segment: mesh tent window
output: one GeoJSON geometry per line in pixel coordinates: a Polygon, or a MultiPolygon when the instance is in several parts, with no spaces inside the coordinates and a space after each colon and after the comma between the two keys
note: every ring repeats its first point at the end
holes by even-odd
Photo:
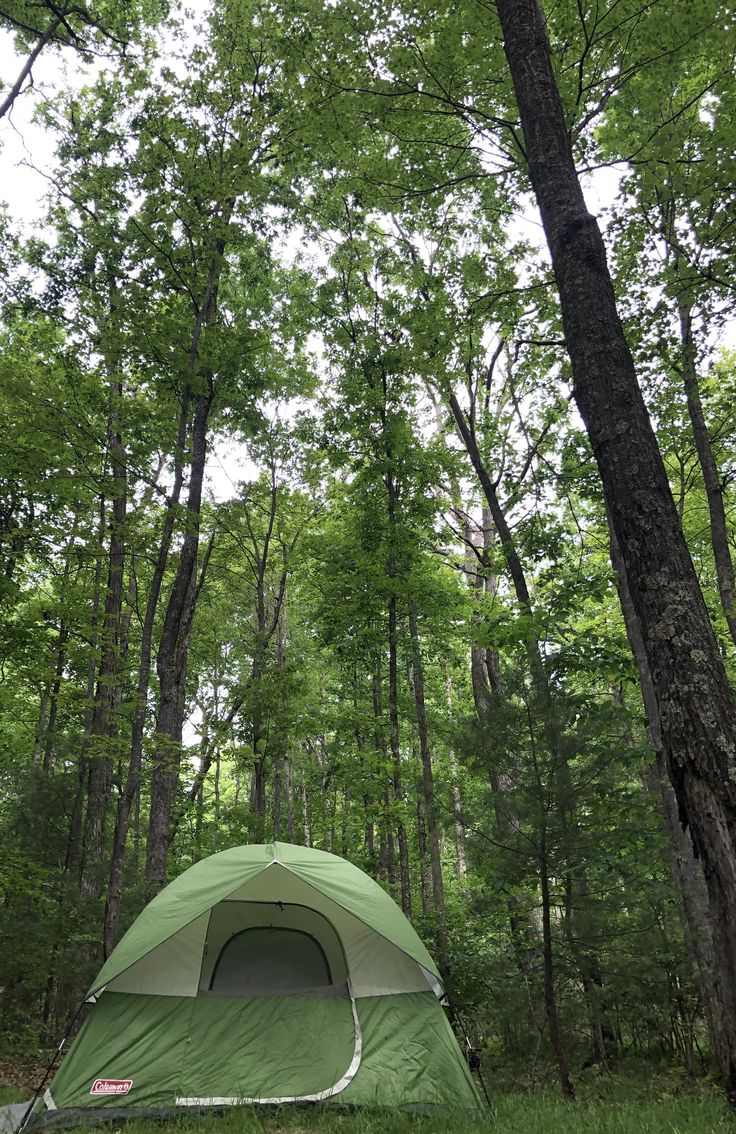
{"type": "Polygon", "coordinates": [[[324,951],[318,941],[308,933],[297,929],[266,926],[249,928],[233,935],[223,946],[213,968],[209,991],[234,995],[275,994],[332,985],[332,976],[324,951]]]}
{"type": "Polygon", "coordinates": [[[275,995],[308,991],[322,995],[336,995],[347,992],[347,966],[341,940],[331,922],[316,910],[294,903],[228,900],[214,905],[209,916],[199,978],[198,995],[227,995],[234,996],[275,995]]]}

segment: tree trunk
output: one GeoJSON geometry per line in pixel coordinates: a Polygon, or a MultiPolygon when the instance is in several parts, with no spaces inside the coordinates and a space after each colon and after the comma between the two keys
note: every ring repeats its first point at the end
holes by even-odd
{"type": "Polygon", "coordinates": [[[71,555],[78,532],[79,522],[79,514],[75,512],[71,531],[66,545],[64,568],[59,596],[60,614],[55,656],[54,677],[52,684],[44,690],[41,700],[34,752],[34,762],[38,765],[43,748],[43,771],[49,775],[54,766],[54,745],[58,704],[66,659],[66,644],[69,637],[70,629],[65,614],[71,568],[71,555]]]}
{"type": "Polygon", "coordinates": [[[560,297],[565,338],[572,365],[575,398],[593,448],[639,621],[659,710],[664,754],[683,824],[688,825],[696,852],[702,859],[708,888],[714,939],[714,984],[717,1011],[715,1053],[728,1099],[736,1105],[736,784],[733,771],[736,760],[736,709],[710,621],[678,519],[664,467],[617,311],[603,241],[595,218],[588,213],[575,168],[562,104],[553,71],[543,15],[536,0],[497,0],[504,45],[520,111],[530,177],[542,217],[560,297]]]}
{"type": "Polygon", "coordinates": [[[180,454],[184,451],[189,411],[189,396],[185,393],[180,413],[173,483],[154,566],[141,631],[140,653],[131,732],[129,760],[126,778],[118,800],[113,838],[103,933],[103,944],[105,957],[109,956],[117,941],[117,929],[122,898],[125,851],[132,807],[139,807],[143,749],[153,649],[153,638],[157,611],[171,544],[177,509],[183,484],[184,468],[180,454]]]}
{"type": "Polygon", "coordinates": [[[302,770],[300,777],[300,792],[302,803],[304,845],[311,848],[312,846],[312,831],[309,812],[309,803],[306,785],[306,779],[305,772],[302,770]]]}
{"type": "MultiPolygon", "coordinates": [[[[386,879],[395,897],[395,863],[392,814],[388,790],[383,790],[383,811],[380,822],[379,839],[378,876],[386,879]]],[[[385,777],[385,770],[387,763],[387,751],[383,723],[381,676],[380,661],[376,659],[372,677],[372,705],[374,720],[374,738],[375,750],[381,771],[381,777],[385,777]]]]}
{"type": "Polygon", "coordinates": [[[112,778],[112,756],[111,747],[118,730],[115,708],[117,685],[120,681],[119,658],[125,560],[127,503],[127,456],[120,432],[119,415],[123,393],[122,384],[117,378],[111,381],[111,405],[108,423],[108,446],[113,482],[108,569],[101,637],[101,652],[89,742],[87,749],[89,773],[80,884],[82,897],[99,898],[104,887],[104,831],[112,778]]]}
{"type": "Polygon", "coordinates": [[[166,885],[169,830],[178,786],[184,716],[189,638],[198,595],[206,566],[205,557],[199,588],[197,577],[201,501],[207,446],[208,421],[213,397],[212,381],[207,378],[207,393],[196,396],[192,432],[192,449],[187,506],[187,522],[176,574],[168,600],[156,662],[159,681],[159,702],[155,731],[147,848],[146,879],[149,893],[155,894],[166,885]]]}
{"type": "Polygon", "coordinates": [[[424,918],[429,920],[432,913],[430,874],[427,859],[427,844],[423,794],[420,790],[417,794],[417,837],[420,878],[420,885],[422,912],[424,918]]]}
{"type": "MultiPolygon", "coordinates": [[[[225,236],[213,233],[211,255],[201,302],[198,308],[187,356],[188,374],[183,396],[185,410],[191,398],[193,403],[186,524],[177,570],[168,600],[156,662],[159,681],[159,701],[155,732],[146,864],[146,880],[149,893],[155,894],[166,885],[170,822],[179,781],[189,639],[198,594],[204,579],[208,555],[203,563],[199,586],[197,582],[197,568],[202,494],[208,438],[209,417],[214,397],[213,375],[199,365],[200,345],[205,330],[214,320],[217,312],[219,284],[225,249],[225,236]]],[[[234,202],[225,205],[219,218],[221,233],[226,232],[234,202]]]]}
{"type": "Polygon", "coordinates": [[[390,728],[389,732],[393,771],[392,779],[394,800],[399,813],[396,822],[396,830],[399,853],[399,865],[402,909],[406,917],[411,920],[412,912],[409,871],[408,842],[404,819],[404,810],[405,802],[402,777],[398,707],[398,675],[397,616],[395,595],[389,598],[389,716],[390,728]]]}
{"type": "MultiPolygon", "coordinates": [[[[77,787],[71,815],[65,860],[65,873],[71,876],[78,875],[82,849],[82,825],[84,810],[85,788],[87,780],[87,766],[86,743],[83,743],[78,757],[77,778],[77,787]]],[[[102,557],[99,551],[96,557],[94,578],[91,623],[91,632],[87,662],[86,689],[86,706],[83,735],[86,739],[90,731],[94,706],[94,698],[96,667],[96,656],[99,627],[99,612],[101,593],[102,557]]]]}
{"type": "Polygon", "coordinates": [[[284,758],[285,768],[285,785],[287,809],[287,842],[294,842],[294,821],[293,798],[293,777],[291,761],[287,754],[284,758]]]}
{"type": "Polygon", "coordinates": [[[439,836],[435,800],[434,778],[426,716],[424,677],[416,612],[412,609],[409,616],[410,636],[412,648],[412,661],[411,670],[421,754],[423,811],[425,819],[430,856],[433,905],[437,921],[436,935],[440,970],[446,978],[448,967],[448,943],[445,925],[445,904],[439,836]]]}
{"type": "Polygon", "coordinates": [[[551,924],[551,911],[548,870],[546,854],[543,844],[540,850],[540,880],[542,900],[543,956],[543,979],[545,1008],[550,1040],[554,1056],[557,1064],[562,1094],[569,1099],[575,1099],[575,1094],[569,1075],[566,1053],[559,1026],[554,977],[554,969],[551,924]]]}
{"type": "MultiPolygon", "coordinates": [[[[457,758],[454,750],[451,746],[448,751],[453,807],[453,822],[455,835],[456,857],[456,876],[458,881],[462,883],[467,873],[467,856],[465,840],[465,832],[462,817],[463,812],[457,758]]],[[[452,719],[452,681],[448,673],[445,677],[445,691],[448,715],[448,719],[452,719]]]]}
{"type": "Polygon", "coordinates": [[[662,750],[662,734],[658,708],[639,622],[632,602],[623,561],[609,517],[610,550],[627,637],[638,668],[649,741],[655,756],[652,780],[658,799],[667,848],[667,864],[678,897],[686,947],[697,976],[702,1003],[711,1034],[715,1034],[718,1020],[714,1004],[713,973],[713,940],[708,905],[708,894],[701,862],[695,857],[691,840],[680,824],[676,799],[666,771],[662,750]]]}
{"type": "Polygon", "coordinates": [[[680,367],[686,394],[687,406],[707,499],[709,512],[711,541],[714,557],[718,587],[722,605],[732,640],[736,645],[736,590],[723,497],[723,481],[716,464],[705,419],[698,380],[694,339],[692,313],[681,294],[677,303],[682,346],[680,367]]]}
{"type": "Polygon", "coordinates": [[[282,799],[283,759],[281,755],[276,755],[274,762],[273,803],[273,835],[274,841],[281,841],[282,814],[282,799]]]}

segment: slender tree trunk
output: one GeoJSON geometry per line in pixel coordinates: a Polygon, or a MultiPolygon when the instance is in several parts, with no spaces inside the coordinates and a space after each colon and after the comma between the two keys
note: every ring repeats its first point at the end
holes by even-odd
{"type": "Polygon", "coordinates": [[[677,301],[682,346],[680,367],[686,394],[687,406],[707,498],[710,522],[710,531],[720,598],[732,640],[736,645],[736,588],[723,497],[724,481],[717,467],[705,419],[700,392],[693,329],[692,311],[681,295],[677,301]]]}
{"type": "Polygon", "coordinates": [[[283,759],[280,755],[276,755],[274,762],[273,803],[273,828],[274,832],[273,836],[275,841],[281,841],[282,809],[282,795],[283,759]]]}
{"type": "Polygon", "coordinates": [[[445,924],[445,904],[440,845],[435,799],[434,779],[426,715],[424,674],[416,612],[411,608],[409,617],[410,635],[412,650],[412,681],[416,710],[422,769],[422,786],[423,808],[426,824],[431,866],[432,895],[437,924],[436,933],[439,965],[444,978],[447,974],[449,950],[445,924]]]}
{"type": "Polygon", "coordinates": [[[284,758],[285,768],[285,785],[287,809],[287,842],[294,842],[294,821],[293,798],[293,777],[291,761],[287,754],[284,758]]]}
{"type": "Polygon", "coordinates": [[[120,672],[121,622],[123,605],[127,507],[127,456],[120,432],[119,419],[123,391],[120,379],[111,380],[111,405],[108,424],[108,446],[113,481],[108,568],[101,638],[101,652],[88,749],[88,763],[89,773],[80,886],[82,896],[96,899],[102,894],[104,886],[104,832],[112,779],[112,746],[118,730],[115,708],[117,687],[121,679],[120,672]]]}
{"type": "Polygon", "coordinates": [[[536,0],[497,0],[504,45],[520,111],[530,177],[542,217],[560,297],[565,338],[572,364],[576,401],[590,438],[640,624],[660,716],[663,747],[682,822],[688,826],[697,853],[702,859],[708,888],[714,940],[714,985],[717,1010],[715,1053],[728,1099],[736,1105],[736,777],[736,707],[697,578],[680,527],[664,467],[617,311],[603,241],[595,218],[588,213],[575,168],[566,121],[552,66],[543,14],[536,0]]]}
{"type": "Polygon", "coordinates": [[[559,1026],[555,988],[553,952],[551,925],[551,908],[548,869],[546,851],[543,844],[540,850],[540,880],[542,900],[543,958],[543,978],[545,1008],[550,1040],[557,1066],[562,1093],[567,1098],[574,1099],[575,1093],[570,1079],[566,1053],[559,1026]]]}
{"type": "Polygon", "coordinates": [[[587,1005],[590,1023],[591,1045],[590,1061],[608,1070],[609,1047],[613,1048],[613,1037],[607,1028],[604,1020],[602,998],[603,982],[596,956],[589,952],[585,938],[581,939],[580,931],[582,927],[581,911],[587,897],[587,887],[584,883],[584,873],[576,879],[569,873],[565,880],[565,908],[563,926],[572,959],[579,973],[587,1005]]]}
{"type": "Polygon", "coordinates": [[[349,853],[349,817],[351,797],[350,787],[346,786],[343,790],[343,798],[341,812],[341,856],[348,859],[349,853]]]}
{"type": "Polygon", "coordinates": [[[213,788],[213,809],[212,852],[215,853],[218,847],[219,827],[221,812],[221,793],[220,789],[221,773],[221,763],[220,750],[218,745],[215,752],[215,772],[213,788]]]}
{"type": "Polygon", "coordinates": [[[407,918],[411,921],[412,914],[407,834],[403,817],[405,802],[402,778],[398,706],[398,674],[397,621],[396,601],[393,595],[389,598],[389,702],[390,742],[393,770],[393,789],[394,799],[399,812],[396,822],[396,829],[399,852],[399,862],[402,910],[407,918]]]}
{"type": "MultiPolygon", "coordinates": [[[[457,757],[454,748],[450,747],[448,751],[448,757],[450,769],[451,790],[453,805],[453,823],[455,836],[456,858],[456,876],[458,881],[462,883],[467,873],[467,858],[464,827],[462,819],[463,811],[462,798],[459,781],[459,771],[457,757]]],[[[452,716],[452,679],[446,672],[445,677],[445,692],[448,715],[449,720],[452,716]]]]}
{"type": "MultiPolygon", "coordinates": [[[[87,662],[86,689],[86,706],[83,733],[85,739],[78,757],[77,778],[77,787],[71,815],[65,862],[65,873],[70,876],[78,875],[82,845],[82,825],[87,774],[86,740],[90,731],[94,706],[94,698],[96,667],[96,657],[99,627],[99,612],[101,593],[102,557],[99,551],[96,557],[93,590],[91,625],[91,632],[87,662]]],[[[104,504],[101,509],[104,515],[104,504]]]]}
{"type": "Polygon", "coordinates": [[[41,700],[34,752],[34,763],[39,764],[43,749],[43,770],[47,775],[52,771],[54,762],[54,748],[59,699],[66,660],[66,645],[69,637],[70,629],[65,614],[71,571],[71,555],[77,537],[79,525],[79,514],[75,512],[72,527],[65,549],[64,569],[59,593],[60,615],[55,654],[54,677],[51,686],[44,690],[41,700]]]}
{"type": "MultiPolygon", "coordinates": [[[[44,738],[46,732],[51,688],[48,684],[45,684],[41,692],[39,702],[39,707],[35,732],[33,756],[33,764],[37,769],[41,764],[41,754],[44,738]]],[[[44,767],[44,772],[49,770],[44,767]]]]}
{"type": "Polygon", "coordinates": [[[308,795],[306,785],[306,777],[303,770],[300,777],[300,792],[302,803],[304,845],[311,848],[312,846],[312,829],[310,820],[308,795]]]}
{"type": "Polygon", "coordinates": [[[45,738],[43,758],[43,769],[45,773],[50,774],[54,765],[54,749],[56,737],[56,726],[61,688],[63,680],[64,667],[66,662],[66,645],[69,635],[69,627],[62,614],[57,638],[54,677],[48,700],[48,718],[45,728],[45,738]]]}
{"type": "Polygon", "coordinates": [[[194,856],[193,857],[195,862],[199,861],[202,857],[202,834],[204,815],[203,785],[200,785],[195,804],[194,856]]]}
{"type": "Polygon", "coordinates": [[[392,895],[397,897],[397,880],[392,808],[392,802],[388,789],[385,789],[383,797],[383,808],[382,825],[380,837],[379,864],[379,876],[385,877],[392,895]]]}
{"type": "Polygon", "coordinates": [[[169,497],[143,618],[137,683],[135,693],[127,774],[117,805],[109,874],[103,934],[103,945],[105,956],[109,956],[117,941],[117,930],[122,898],[125,852],[132,808],[136,808],[139,833],[140,815],[140,793],[143,750],[153,651],[153,638],[159,601],[167,564],[184,475],[184,468],[181,458],[186,442],[186,435],[189,412],[189,395],[185,392],[180,414],[172,491],[169,497]]]}
{"type": "Polygon", "coordinates": [[[417,834],[422,913],[424,918],[430,920],[432,909],[430,871],[428,865],[426,827],[425,819],[424,800],[422,792],[418,790],[417,797],[417,834]]]}
{"type": "Polygon", "coordinates": [[[155,894],[166,885],[170,826],[178,787],[184,717],[189,640],[198,594],[204,579],[208,556],[204,559],[198,586],[197,577],[201,501],[207,446],[207,429],[213,394],[210,381],[207,394],[196,397],[192,434],[192,455],[187,506],[187,522],[176,574],[168,600],[156,663],[160,690],[154,740],[154,751],[147,847],[146,879],[149,892],[155,894]]]}
{"type": "Polygon", "coordinates": [[[31,74],[34,65],[40,54],[64,23],[63,13],[53,18],[44,32],[40,32],[37,40],[25,61],[16,79],[0,105],[0,120],[11,110],[23,87],[23,84],[31,74]]]}
{"type": "MultiPolygon", "coordinates": [[[[388,791],[384,789],[383,796],[383,809],[379,837],[378,876],[386,879],[394,896],[396,880],[392,813],[388,791]]],[[[375,749],[383,779],[388,758],[383,723],[381,679],[380,662],[376,659],[372,680],[372,704],[375,730],[374,737],[375,749]]]]}
{"type": "MultiPolygon", "coordinates": [[[[225,251],[225,235],[212,234],[212,248],[202,300],[197,312],[187,357],[188,377],[184,393],[184,402],[193,401],[186,525],[175,578],[168,599],[156,662],[159,685],[159,702],[155,730],[146,862],[146,880],[149,893],[156,893],[166,885],[170,824],[179,781],[189,639],[199,591],[203,583],[211,541],[197,585],[197,573],[202,494],[208,439],[209,418],[214,396],[213,376],[209,370],[203,371],[199,361],[201,340],[206,328],[214,321],[217,312],[219,283],[225,251]],[[200,391],[195,393],[195,381],[200,391]]],[[[225,234],[234,203],[228,201],[219,218],[221,234],[225,234]]]]}

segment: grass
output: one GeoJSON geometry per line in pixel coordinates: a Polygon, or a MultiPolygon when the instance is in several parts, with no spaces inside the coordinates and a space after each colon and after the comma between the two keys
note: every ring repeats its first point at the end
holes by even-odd
{"type": "Polygon", "coordinates": [[[31,1097],[33,1092],[16,1086],[11,1086],[0,1084],[0,1106],[7,1105],[13,1103],[25,1101],[31,1097]]]}
{"type": "MultiPolygon", "coordinates": [[[[164,1122],[133,1120],[124,1125],[124,1134],[485,1134],[650,1134],[735,1134],[736,1118],[721,1099],[714,1094],[655,1099],[591,1100],[570,1104],[552,1096],[515,1094],[494,1098],[492,1112],[487,1119],[418,1115],[370,1110],[343,1113],[327,1108],[285,1108],[266,1112],[249,1108],[231,1111],[220,1117],[187,1117],[164,1122]]],[[[119,1123],[112,1133],[118,1134],[119,1123]]]]}
{"type": "MultiPolygon", "coordinates": [[[[243,1108],[224,1112],[221,1116],[185,1116],[165,1121],[131,1120],[123,1126],[85,1126],[85,1134],[222,1134],[664,1134],[736,1134],[736,1116],[713,1088],[683,1090],[681,1084],[655,1078],[646,1083],[609,1078],[579,1085],[579,1102],[570,1104],[554,1093],[510,1091],[491,1095],[492,1108],[487,1117],[416,1115],[404,1112],[371,1110],[342,1111],[328,1107],[243,1108]]],[[[0,1106],[30,1097],[27,1089],[0,1085],[0,1106]]]]}

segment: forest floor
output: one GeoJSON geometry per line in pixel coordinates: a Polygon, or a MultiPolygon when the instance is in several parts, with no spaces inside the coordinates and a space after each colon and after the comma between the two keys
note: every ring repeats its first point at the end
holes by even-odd
{"type": "MultiPolygon", "coordinates": [[[[260,1110],[245,1108],[210,1117],[187,1117],[165,1121],[130,1121],[124,1126],[124,1134],[481,1134],[484,1130],[492,1134],[728,1134],[736,1134],[736,1116],[711,1086],[675,1084],[668,1076],[651,1078],[647,1083],[615,1078],[578,1083],[579,1101],[570,1104],[551,1092],[505,1091],[491,1095],[491,1111],[487,1118],[454,1116],[422,1116],[393,1111],[360,1110],[343,1112],[318,1106],[260,1110]]],[[[26,1078],[13,1073],[6,1062],[0,1059],[0,1105],[30,1098],[26,1078]]],[[[119,1134],[120,1124],[113,1127],[85,1127],[86,1134],[109,1131],[119,1134]]]]}

